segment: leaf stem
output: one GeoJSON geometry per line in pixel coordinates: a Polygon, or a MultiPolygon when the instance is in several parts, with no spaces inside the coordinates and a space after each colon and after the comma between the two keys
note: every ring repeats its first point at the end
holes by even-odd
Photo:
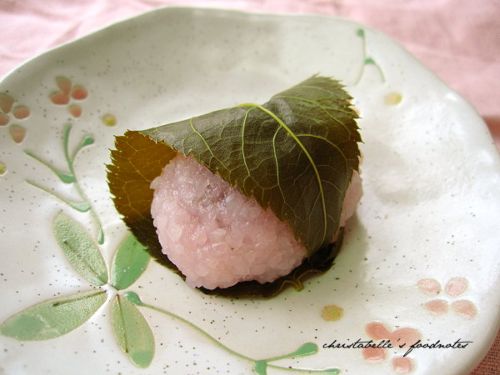
{"type": "Polygon", "coordinates": [[[94,293],[83,295],[78,297],[65,300],[61,301],[54,302],[52,305],[54,307],[60,306],[69,303],[71,303],[82,300],[99,295],[105,293],[105,291],[97,291],[94,293]]]}
{"type": "Polygon", "coordinates": [[[26,180],[27,183],[39,189],[56,198],[69,206],[74,209],[80,212],[86,212],[90,210],[90,205],[89,207],[88,202],[82,201],[84,202],[71,201],[63,197],[63,196],[51,191],[48,189],[40,185],[35,182],[30,180],[26,180]]]}
{"type": "MultiPolygon", "coordinates": [[[[150,309],[168,316],[183,323],[199,333],[224,350],[229,353],[244,360],[248,361],[255,365],[255,364],[260,361],[240,353],[230,348],[212,336],[207,332],[184,318],[176,314],[164,309],[148,304],[141,302],[139,305],[150,309]]],[[[289,367],[284,367],[268,363],[267,365],[268,367],[286,371],[295,372],[323,373],[328,370],[304,369],[289,367]]],[[[264,360],[266,362],[279,360],[287,358],[290,354],[282,356],[279,356],[264,360]]]]}
{"type": "MultiPolygon", "coordinates": [[[[125,327],[126,327],[125,322],[125,320],[122,307],[120,295],[118,294],[116,297],[116,298],[118,305],[120,314],[120,318],[122,326],[125,327]]],[[[125,329],[123,329],[123,338],[125,350],[126,353],[129,353],[129,347],[127,334],[127,330],[125,329]]]]}
{"type": "Polygon", "coordinates": [[[104,243],[104,233],[102,224],[90,201],[84,192],[79,182],[74,169],[74,160],[80,150],[94,142],[91,136],[85,136],[71,155],[69,151],[69,139],[72,127],[70,123],[64,125],[63,134],[63,151],[69,172],[62,172],[49,163],[45,161],[29,150],[25,150],[25,153],[45,166],[58,176],[61,181],[68,184],[73,184],[82,202],[71,201],[64,198],[60,195],[51,191],[32,181],[29,180],[25,181],[60,200],[72,208],[80,212],[89,212],[93,220],[97,226],[97,241],[100,245],[104,243]]]}
{"type": "Polygon", "coordinates": [[[80,142],[80,144],[73,154],[73,157],[70,157],[69,152],[69,136],[70,136],[72,127],[71,124],[66,124],[64,127],[63,140],[64,156],[70,172],[74,177],[75,181],[74,182],[76,190],[78,194],[83,200],[89,204],[90,208],[90,215],[97,225],[97,243],[101,246],[104,242],[104,233],[101,222],[87,196],[83,190],[76,176],[74,164],[74,159],[78,153],[83,147],[84,143],[80,142]]]}
{"type": "Polygon", "coordinates": [[[81,142],[79,146],[73,154],[73,157],[70,157],[69,150],[69,137],[73,126],[69,123],[65,125],[63,132],[63,146],[65,158],[70,172],[74,177],[74,184],[77,191],[81,198],[88,203],[90,207],[89,211],[91,216],[96,223],[98,231],[97,237],[97,241],[100,245],[104,243],[104,234],[101,222],[98,216],[88,198],[81,187],[75,172],[74,167],[74,158],[78,153],[84,146],[85,144],[81,142]]]}
{"type": "Polygon", "coordinates": [[[366,56],[366,41],[364,31],[363,29],[358,29],[358,33],[357,34],[360,39],[361,37],[362,45],[362,64],[357,76],[354,82],[354,85],[357,85],[360,81],[364,73],[366,56]]]}
{"type": "Polygon", "coordinates": [[[69,173],[60,170],[56,168],[29,150],[24,150],[25,154],[26,154],[34,159],[48,168],[63,182],[67,184],[73,183],[75,180],[74,176],[69,173]]]}
{"type": "Polygon", "coordinates": [[[268,363],[268,367],[277,369],[291,372],[310,373],[327,373],[328,370],[326,369],[305,369],[289,367],[283,367],[271,364],[268,363]]]}
{"type": "Polygon", "coordinates": [[[386,81],[385,76],[382,69],[381,68],[378,63],[374,62],[376,63],[374,64],[378,71],[380,75],[382,82],[385,82],[386,81]]]}
{"type": "Polygon", "coordinates": [[[89,205],[90,207],[89,212],[91,216],[96,223],[98,232],[97,236],[97,240],[98,244],[102,245],[104,242],[104,233],[103,229],[102,224],[96,212],[83,191],[80,186],[76,177],[75,178],[76,182],[75,183],[75,187],[81,198],[86,201],[89,205]]]}
{"type": "Polygon", "coordinates": [[[215,338],[205,331],[191,322],[180,316],[167,310],[148,304],[144,303],[139,305],[153,310],[166,315],[170,317],[183,323],[204,336],[217,345],[226,351],[242,359],[252,362],[256,362],[257,360],[239,353],[228,347],[215,338]]]}
{"type": "Polygon", "coordinates": [[[363,29],[358,29],[357,36],[361,38],[362,44],[362,64],[358,74],[354,82],[354,85],[357,85],[360,81],[364,74],[365,68],[367,64],[373,65],[376,67],[380,75],[382,82],[386,81],[384,73],[379,65],[372,57],[368,57],[367,52],[366,37],[363,29]]]}

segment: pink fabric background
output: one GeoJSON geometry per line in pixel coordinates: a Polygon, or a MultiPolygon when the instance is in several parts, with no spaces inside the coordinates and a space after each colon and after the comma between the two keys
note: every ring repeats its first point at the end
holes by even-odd
{"type": "MultiPolygon", "coordinates": [[[[0,47],[0,77],[23,61],[50,48],[88,33],[116,21],[165,5],[188,5],[211,6],[271,12],[316,13],[341,16],[361,22],[383,31],[401,43],[447,83],[472,103],[488,124],[497,144],[500,149],[500,106],[497,101],[500,94],[500,0],[315,0],[220,0],[206,1],[188,0],[184,1],[154,0],[42,0],[0,0],[0,29],[2,40],[0,47]]],[[[498,336],[495,345],[473,375],[496,375],[500,366],[500,341],[498,336]]]]}

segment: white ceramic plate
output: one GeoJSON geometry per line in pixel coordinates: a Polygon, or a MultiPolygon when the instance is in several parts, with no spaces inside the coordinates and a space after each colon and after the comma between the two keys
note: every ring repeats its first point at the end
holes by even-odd
{"type": "MultiPolygon", "coordinates": [[[[329,17],[260,15],[220,10],[170,8],[155,11],[113,26],[39,56],[10,73],[1,83],[0,148],[1,253],[0,282],[2,290],[0,352],[1,373],[141,374],[146,373],[206,374],[289,373],[278,366],[346,374],[467,374],[485,354],[497,330],[499,321],[500,197],[500,162],[491,138],[476,111],[386,36],[350,22],[329,17]],[[145,303],[165,311],[134,305],[122,296],[123,323],[109,309],[117,301],[111,287],[101,295],[72,265],[82,266],[83,259],[71,263],[55,239],[53,226],[67,232],[78,221],[91,238],[97,238],[97,218],[102,225],[106,241],[98,247],[108,265],[126,232],[109,197],[105,171],[114,137],[128,129],[141,129],[243,102],[260,102],[315,73],[334,76],[346,83],[361,114],[364,195],[356,217],[350,223],[341,254],[329,272],[306,283],[303,291],[289,290],[270,300],[231,300],[203,294],[186,286],[179,277],[151,261],[140,278],[125,290],[136,292],[145,303]],[[473,341],[461,349],[417,348],[404,358],[405,348],[361,350],[323,347],[334,341],[347,344],[360,339],[406,341],[413,337],[423,343],[473,341]],[[75,159],[74,174],[59,179],[49,167],[69,172],[63,149],[63,137],[69,123],[68,158],[84,136],[91,135],[94,144],[85,146],[75,159]],[[51,303],[17,316],[21,310],[54,297],[66,297],[92,289],[94,297],[51,303]],[[112,332],[112,317],[115,325],[125,324],[129,358],[121,350],[112,332]],[[103,302],[101,308],[78,328],[62,335],[81,321],[103,302]],[[300,357],[273,359],[293,352],[305,343],[300,357]],[[79,211],[54,196],[77,202],[79,211]],[[130,361],[147,367],[154,347],[154,357],[145,372],[130,361]],[[18,340],[59,336],[45,341],[18,340]],[[140,314],[144,315],[153,336],[148,333],[140,314]],[[173,318],[168,310],[191,323],[173,318]]],[[[96,259],[96,253],[84,259],[96,259]]]]}

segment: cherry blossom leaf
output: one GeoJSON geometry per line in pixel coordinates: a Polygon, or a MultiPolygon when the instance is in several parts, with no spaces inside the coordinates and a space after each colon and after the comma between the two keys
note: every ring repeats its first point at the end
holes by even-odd
{"type": "Polygon", "coordinates": [[[356,121],[357,115],[350,102],[351,98],[338,81],[325,77],[314,76],[301,83],[275,95],[265,104],[246,103],[182,121],[142,131],[130,131],[116,139],[116,149],[111,152],[112,164],[108,166],[109,187],[117,209],[130,229],[155,257],[168,266],[173,267],[162,253],[150,211],[153,192],[150,188],[151,181],[160,174],[164,166],[178,153],[191,156],[240,190],[244,195],[255,198],[263,208],[270,207],[279,219],[288,223],[296,236],[305,245],[309,257],[330,244],[338,229],[343,200],[354,170],[358,170],[360,137],[356,121]]]}

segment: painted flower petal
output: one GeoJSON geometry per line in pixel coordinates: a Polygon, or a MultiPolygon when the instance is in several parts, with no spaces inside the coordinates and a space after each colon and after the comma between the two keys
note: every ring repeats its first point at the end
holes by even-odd
{"type": "Polygon", "coordinates": [[[450,279],[447,283],[445,287],[445,292],[450,296],[456,297],[462,294],[467,290],[468,286],[468,282],[466,278],[460,277],[455,277],[450,279]]]}
{"type": "Polygon", "coordinates": [[[14,99],[9,95],[4,93],[0,93],[0,109],[5,113],[9,113],[11,109],[14,102],[14,99]]]}
{"type": "Polygon", "coordinates": [[[82,109],[80,105],[76,104],[71,104],[68,108],[69,111],[72,116],[76,118],[80,117],[82,113],[82,109]]]}
{"type": "Polygon", "coordinates": [[[385,359],[386,355],[386,350],[382,348],[365,348],[362,350],[362,354],[365,360],[369,361],[374,363],[383,361],[385,359]]]}
{"type": "Polygon", "coordinates": [[[64,76],[58,76],[55,78],[58,88],[64,93],[68,95],[71,89],[72,83],[70,79],[64,76]]]}
{"type": "Polygon", "coordinates": [[[452,308],[454,312],[467,318],[470,319],[474,318],[477,314],[477,309],[474,303],[468,300],[457,300],[459,301],[455,301],[451,304],[451,308],[452,308]]]}
{"type": "Polygon", "coordinates": [[[6,113],[0,112],[0,126],[4,126],[8,124],[10,120],[9,116],[6,113]]]}
{"type": "Polygon", "coordinates": [[[425,278],[427,279],[422,279],[418,281],[417,285],[419,289],[420,290],[424,293],[428,295],[433,295],[431,296],[438,295],[441,291],[441,287],[440,283],[436,280],[431,278],[425,278]]]}
{"type": "Polygon", "coordinates": [[[87,90],[81,85],[75,85],[72,90],[71,96],[76,100],[84,100],[86,97],[87,99],[88,94],[87,90]]]}
{"type": "Polygon", "coordinates": [[[421,339],[421,335],[419,331],[412,328],[404,327],[396,330],[392,333],[390,339],[393,346],[397,346],[399,347],[404,344],[406,348],[407,347],[415,343],[421,339]]]}
{"type": "Polygon", "coordinates": [[[412,370],[412,361],[410,358],[404,357],[396,357],[392,359],[392,365],[395,372],[399,374],[406,374],[411,372],[412,370]]]}
{"type": "Polygon", "coordinates": [[[368,323],[365,327],[365,332],[374,340],[390,339],[391,335],[390,331],[383,324],[379,322],[370,322],[372,323],[368,323]]]}
{"type": "Polygon", "coordinates": [[[446,300],[438,299],[434,299],[424,304],[424,308],[432,313],[436,315],[442,315],[448,312],[448,303],[446,300]]]}
{"type": "Polygon", "coordinates": [[[19,105],[15,106],[12,113],[16,119],[23,119],[27,118],[30,114],[30,110],[27,106],[23,105],[19,105]]]}
{"type": "Polygon", "coordinates": [[[9,127],[9,131],[10,135],[14,142],[19,143],[21,143],[25,138],[26,134],[26,130],[23,126],[15,124],[14,124],[9,127]]]}
{"type": "Polygon", "coordinates": [[[50,100],[51,100],[53,104],[60,105],[65,105],[69,103],[69,95],[63,92],[58,91],[50,94],[50,100]]]}

